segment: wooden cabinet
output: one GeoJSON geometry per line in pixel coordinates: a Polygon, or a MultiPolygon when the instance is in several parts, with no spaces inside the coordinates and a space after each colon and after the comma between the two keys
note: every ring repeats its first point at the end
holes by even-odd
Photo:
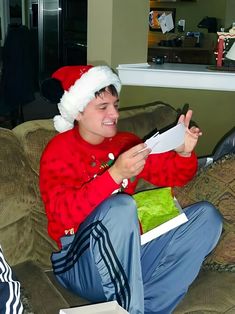
{"type": "Polygon", "coordinates": [[[196,47],[166,47],[156,46],[154,47],[149,47],[148,50],[148,62],[152,62],[153,58],[160,57],[164,57],[165,62],[174,63],[200,64],[211,64],[212,62],[212,56],[213,56],[212,52],[208,49],[196,47]]]}

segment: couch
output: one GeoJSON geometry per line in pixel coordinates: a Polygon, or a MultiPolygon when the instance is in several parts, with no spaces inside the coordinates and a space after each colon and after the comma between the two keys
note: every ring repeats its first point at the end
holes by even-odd
{"type": "MultiPolygon", "coordinates": [[[[12,129],[0,128],[0,240],[5,256],[12,267],[22,286],[22,295],[25,306],[25,313],[53,314],[58,313],[60,308],[65,308],[87,304],[88,301],[74,295],[63,288],[57,283],[51,270],[50,257],[51,252],[57,249],[56,244],[47,236],[47,220],[40,196],[38,184],[39,162],[41,154],[46,144],[56,133],[51,119],[24,122],[12,129]]],[[[225,230],[218,248],[207,258],[197,279],[190,288],[188,293],[184,299],[179,305],[174,313],[235,313],[235,249],[234,245],[235,241],[234,233],[235,217],[234,202],[235,198],[234,163],[233,155],[210,167],[201,170],[195,178],[185,188],[176,188],[175,192],[180,202],[185,206],[193,202],[203,199],[214,201],[221,211],[225,218],[225,230]],[[209,186],[214,187],[211,191],[209,186]]],[[[169,105],[161,102],[154,102],[141,106],[127,108],[120,110],[119,129],[131,131],[142,137],[150,133],[156,128],[160,130],[176,123],[178,112],[169,105]]],[[[151,187],[145,182],[140,182],[137,190],[143,190],[151,187]]]]}

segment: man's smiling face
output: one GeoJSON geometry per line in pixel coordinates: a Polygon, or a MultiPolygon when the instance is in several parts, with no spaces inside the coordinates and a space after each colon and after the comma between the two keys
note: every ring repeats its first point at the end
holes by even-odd
{"type": "Polygon", "coordinates": [[[90,101],[85,108],[83,112],[79,114],[77,119],[79,123],[78,124],[80,134],[84,140],[92,144],[98,144],[102,142],[106,138],[113,137],[117,132],[117,123],[119,115],[118,111],[119,99],[118,97],[113,95],[107,90],[101,93],[101,94],[90,101]]]}

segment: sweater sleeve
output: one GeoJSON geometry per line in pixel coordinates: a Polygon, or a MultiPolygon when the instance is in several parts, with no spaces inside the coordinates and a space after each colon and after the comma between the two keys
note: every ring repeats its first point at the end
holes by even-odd
{"type": "Polygon", "coordinates": [[[173,151],[159,154],[150,154],[146,163],[145,167],[140,176],[147,181],[157,186],[168,186],[172,187],[177,186],[183,186],[193,178],[197,170],[197,158],[194,152],[191,155],[191,157],[183,157],[173,151]]]}
{"type": "Polygon", "coordinates": [[[58,242],[60,237],[68,233],[74,233],[87,216],[104,200],[111,195],[113,191],[119,188],[119,185],[113,180],[108,171],[104,171],[102,174],[92,178],[86,177],[85,180],[83,175],[85,171],[84,166],[71,158],[68,153],[52,154],[53,150],[48,150],[42,155],[40,166],[40,190],[45,207],[48,219],[48,232],[51,237],[58,242]]]}

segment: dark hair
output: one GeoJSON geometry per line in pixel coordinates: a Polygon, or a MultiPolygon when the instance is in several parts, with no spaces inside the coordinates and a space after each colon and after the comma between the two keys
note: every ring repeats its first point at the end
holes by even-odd
{"type": "Polygon", "coordinates": [[[113,97],[114,96],[118,97],[118,93],[115,86],[111,84],[111,85],[108,86],[103,88],[96,92],[95,93],[95,97],[99,97],[100,95],[106,91],[110,93],[113,97]]]}

